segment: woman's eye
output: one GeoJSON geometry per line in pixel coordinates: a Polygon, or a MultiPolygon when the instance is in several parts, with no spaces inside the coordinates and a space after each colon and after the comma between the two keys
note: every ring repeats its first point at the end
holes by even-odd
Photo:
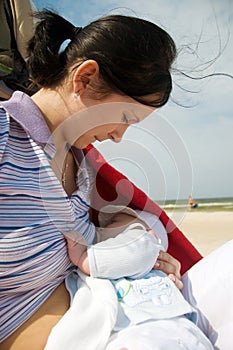
{"type": "Polygon", "coordinates": [[[123,112],[122,117],[122,123],[124,123],[130,125],[137,123],[140,121],[138,117],[136,115],[128,116],[127,115],[125,112],[123,112]]]}
{"type": "Polygon", "coordinates": [[[126,114],[124,113],[123,112],[122,121],[123,123],[128,124],[129,122],[129,120],[126,114]]]}

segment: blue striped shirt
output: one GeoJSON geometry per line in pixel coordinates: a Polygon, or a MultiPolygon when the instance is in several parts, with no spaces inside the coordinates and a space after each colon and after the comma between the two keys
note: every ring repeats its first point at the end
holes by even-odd
{"type": "Polygon", "coordinates": [[[66,242],[61,232],[69,230],[79,230],[90,245],[93,241],[95,230],[94,226],[89,220],[89,195],[91,187],[87,172],[83,169],[86,180],[85,191],[80,188],[69,198],[54,173],[42,146],[47,143],[51,135],[42,115],[30,97],[20,92],[15,92],[11,99],[1,103],[0,108],[0,342],[10,335],[36,311],[69,274],[72,265],[67,255],[66,242]]]}

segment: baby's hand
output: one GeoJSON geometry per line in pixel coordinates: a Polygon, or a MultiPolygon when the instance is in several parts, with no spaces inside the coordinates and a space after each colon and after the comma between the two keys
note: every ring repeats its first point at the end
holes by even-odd
{"type": "MultiPolygon", "coordinates": [[[[167,253],[160,250],[160,254],[154,266],[154,269],[158,269],[168,274],[168,277],[172,280],[179,290],[183,289],[183,284],[181,280],[180,270],[181,266],[179,261],[174,258],[167,253]]],[[[158,236],[157,236],[153,230],[148,228],[147,232],[159,240],[158,236]]]]}
{"type": "Polygon", "coordinates": [[[159,240],[158,236],[156,234],[152,229],[148,228],[147,229],[146,228],[147,232],[153,236],[158,240],[159,240]]]}
{"type": "Polygon", "coordinates": [[[180,291],[183,287],[183,285],[180,272],[181,266],[180,262],[168,253],[163,251],[160,251],[159,256],[153,268],[154,269],[160,270],[167,274],[170,279],[171,279],[180,291]]]}

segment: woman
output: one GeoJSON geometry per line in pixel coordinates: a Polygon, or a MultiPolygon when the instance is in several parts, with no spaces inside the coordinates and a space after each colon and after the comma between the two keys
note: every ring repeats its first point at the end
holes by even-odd
{"type": "MultiPolygon", "coordinates": [[[[2,224],[3,238],[7,238],[7,250],[2,249],[4,265],[3,272],[6,276],[3,293],[2,339],[16,336],[15,331],[29,340],[27,324],[39,319],[46,324],[46,330],[40,331],[41,344],[44,344],[51,328],[68,308],[68,295],[62,283],[72,267],[66,251],[66,243],[61,232],[68,229],[79,229],[89,244],[94,240],[95,228],[88,218],[90,185],[88,177],[81,186],[82,176],[78,176],[79,193],[76,181],[77,167],[71,150],[67,153],[66,146],[68,142],[80,150],[97,139],[101,141],[108,138],[118,142],[129,125],[144,118],[156,108],[167,102],[171,89],[170,65],[175,57],[175,46],[169,35],[151,23],[133,18],[114,16],[101,19],[82,29],[78,28],[53,13],[47,12],[38,16],[41,20],[35,34],[29,44],[29,68],[33,81],[42,89],[31,98],[17,91],[12,100],[5,102],[1,116],[3,135],[1,142],[3,153],[1,157],[2,171],[1,192],[5,194],[1,199],[5,209],[15,205],[17,209],[8,211],[2,224]],[[62,43],[68,38],[72,40],[64,51],[59,52],[62,43]],[[142,47],[138,48],[138,33],[144,33],[141,42],[142,47]],[[98,106],[104,103],[107,109],[103,115],[102,107],[99,113],[98,106]],[[53,316],[44,316],[48,307],[52,309],[53,316]],[[52,134],[56,150],[54,158],[51,154],[54,145],[51,141],[52,134]],[[60,310],[54,311],[53,307],[54,299],[60,310]],[[154,44],[155,48],[151,50],[148,43],[154,44]],[[16,331],[17,325],[22,325],[20,330],[16,331]],[[79,113],[77,118],[68,118],[79,113]],[[12,286],[18,288],[12,292],[12,286]],[[12,311],[7,309],[9,304],[12,311]],[[84,113],[88,109],[88,116],[84,113]],[[12,116],[9,121],[7,115],[12,116]],[[142,108],[144,104],[149,107],[142,108]]],[[[175,273],[179,276],[179,270],[175,264],[175,273]]],[[[35,338],[32,346],[35,348],[35,338]]]]}
{"type": "MultiPolygon", "coordinates": [[[[29,44],[29,69],[33,81],[40,89],[32,98],[17,91],[10,100],[3,103],[0,115],[1,127],[1,212],[1,245],[0,249],[2,278],[1,283],[1,331],[2,349],[43,349],[51,329],[59,320],[69,307],[69,298],[63,282],[73,268],[67,254],[66,243],[62,232],[73,230],[81,232],[87,244],[92,244],[95,234],[95,225],[89,220],[90,195],[94,180],[80,150],[96,140],[102,141],[108,139],[118,142],[130,124],[141,121],[154,110],[166,103],[169,97],[172,85],[169,71],[176,54],[175,45],[169,35],[154,24],[139,19],[121,16],[111,16],[97,20],[84,28],[77,28],[56,14],[47,11],[38,15],[40,20],[35,33],[29,44]],[[63,51],[62,45],[67,38],[71,40],[63,51]]],[[[179,263],[168,254],[164,253],[159,259],[160,269],[177,277],[174,282],[181,288],[179,263]]]]}

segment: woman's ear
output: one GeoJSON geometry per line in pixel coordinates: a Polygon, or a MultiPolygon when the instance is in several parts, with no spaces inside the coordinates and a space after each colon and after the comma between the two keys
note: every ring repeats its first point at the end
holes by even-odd
{"type": "Polygon", "coordinates": [[[80,96],[88,87],[89,84],[90,86],[91,81],[96,80],[99,76],[99,67],[98,63],[94,60],[86,60],[79,66],[77,68],[74,74],[73,79],[73,91],[74,93],[78,93],[80,96]]]}

